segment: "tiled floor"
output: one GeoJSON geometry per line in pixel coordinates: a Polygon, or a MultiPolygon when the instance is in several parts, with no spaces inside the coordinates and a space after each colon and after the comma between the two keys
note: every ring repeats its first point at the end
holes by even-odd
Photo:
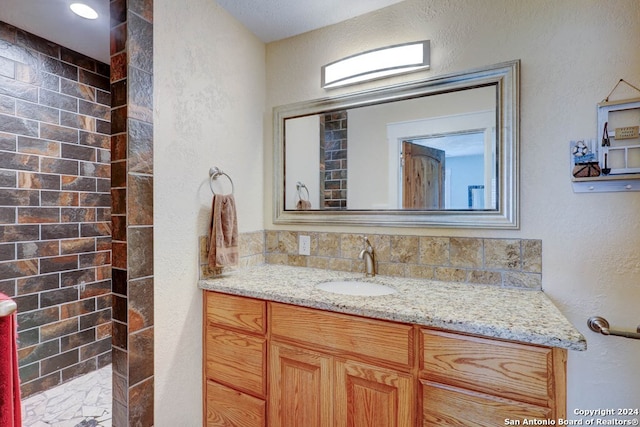
{"type": "Polygon", "coordinates": [[[23,400],[22,405],[23,427],[111,427],[112,418],[111,411],[112,393],[111,389],[112,377],[111,364],[103,368],[72,380],[61,385],[23,400]]]}

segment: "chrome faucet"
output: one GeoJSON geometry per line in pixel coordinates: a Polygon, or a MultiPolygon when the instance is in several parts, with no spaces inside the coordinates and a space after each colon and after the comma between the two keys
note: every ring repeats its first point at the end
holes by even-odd
{"type": "Polygon", "coordinates": [[[374,249],[366,236],[364,238],[364,242],[365,248],[359,253],[359,259],[364,259],[365,263],[365,276],[375,276],[377,271],[376,270],[376,265],[374,249]]]}

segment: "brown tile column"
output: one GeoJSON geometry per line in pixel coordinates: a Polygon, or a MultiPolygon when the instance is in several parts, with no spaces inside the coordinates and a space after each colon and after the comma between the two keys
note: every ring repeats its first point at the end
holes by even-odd
{"type": "Polygon", "coordinates": [[[111,64],[112,114],[112,208],[113,240],[113,338],[112,343],[113,373],[113,427],[141,426],[145,427],[154,425],[153,414],[153,369],[154,365],[153,342],[153,135],[152,115],[153,111],[152,12],[153,0],[111,0],[111,64]]]}

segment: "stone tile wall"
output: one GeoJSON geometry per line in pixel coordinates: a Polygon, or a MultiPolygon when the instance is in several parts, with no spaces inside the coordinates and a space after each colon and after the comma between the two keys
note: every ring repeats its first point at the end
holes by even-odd
{"type": "Polygon", "coordinates": [[[325,172],[321,183],[322,195],[324,208],[347,209],[347,203],[347,110],[329,113],[322,115],[320,120],[321,156],[321,161],[320,170],[325,172]]]}
{"type": "Polygon", "coordinates": [[[363,248],[363,237],[367,235],[374,248],[378,264],[378,273],[385,275],[493,285],[541,290],[542,264],[542,245],[540,240],[456,237],[425,237],[402,235],[277,231],[266,231],[265,242],[265,263],[311,267],[352,272],[364,272],[364,262],[357,257],[363,248]],[[298,255],[298,234],[311,236],[311,256],[298,255]]]}
{"type": "Polygon", "coordinates": [[[154,425],[154,329],[153,224],[153,0],[110,0],[111,36],[112,143],[112,158],[113,276],[113,406],[112,426],[117,427],[139,426],[149,427],[154,425]]]}
{"type": "MultiPolygon", "coordinates": [[[[457,237],[425,237],[406,235],[365,234],[347,233],[279,231],[268,230],[241,234],[240,239],[241,260],[239,268],[265,263],[364,273],[364,262],[357,257],[363,248],[364,235],[368,237],[374,248],[377,259],[378,273],[384,275],[428,279],[540,290],[542,275],[542,240],[457,237]],[[311,256],[298,255],[298,235],[308,235],[311,239],[311,256]]],[[[214,277],[222,271],[213,271],[207,267],[207,237],[200,237],[200,256],[201,278],[214,277]]]]}
{"type": "Polygon", "coordinates": [[[24,397],[49,388],[71,378],[94,370],[111,362],[111,291],[110,160],[110,106],[109,66],[4,23],[0,21],[0,291],[13,297],[18,305],[20,375],[24,397]]]}

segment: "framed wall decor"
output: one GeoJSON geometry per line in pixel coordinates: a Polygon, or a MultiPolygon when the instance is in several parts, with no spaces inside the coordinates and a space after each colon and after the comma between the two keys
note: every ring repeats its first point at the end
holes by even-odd
{"type": "Polygon", "coordinates": [[[612,175],[625,174],[636,174],[640,172],[640,98],[615,101],[604,101],[598,104],[598,129],[600,144],[599,151],[599,160],[603,173],[612,175]]]}

